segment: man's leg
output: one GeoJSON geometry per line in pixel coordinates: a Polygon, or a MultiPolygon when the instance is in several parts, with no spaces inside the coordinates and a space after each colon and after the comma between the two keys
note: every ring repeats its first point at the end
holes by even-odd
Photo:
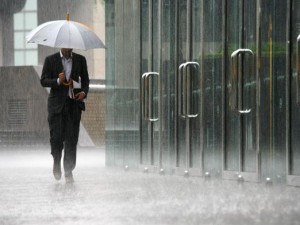
{"type": "Polygon", "coordinates": [[[64,128],[63,123],[63,118],[62,114],[49,114],[48,117],[49,126],[50,130],[50,135],[51,153],[53,157],[54,161],[53,166],[53,174],[56,180],[60,180],[61,178],[61,160],[63,145],[64,128]]]}
{"type": "Polygon", "coordinates": [[[65,177],[67,182],[74,182],[72,172],[74,169],[76,165],[77,143],[78,143],[79,131],[81,115],[81,110],[78,106],[76,102],[73,100],[69,100],[67,104],[67,109],[66,124],[65,131],[66,131],[64,151],[64,165],[65,177]]]}

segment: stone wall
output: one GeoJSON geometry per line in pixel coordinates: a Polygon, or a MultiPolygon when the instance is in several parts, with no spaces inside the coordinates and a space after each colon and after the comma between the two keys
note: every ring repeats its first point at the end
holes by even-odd
{"type": "Polygon", "coordinates": [[[32,145],[49,143],[49,131],[47,119],[47,100],[48,94],[45,88],[40,85],[39,70],[38,68],[30,66],[21,66],[17,67],[0,67],[0,90],[2,91],[0,97],[1,112],[0,117],[0,146],[9,145],[32,145]]]}
{"type": "Polygon", "coordinates": [[[87,100],[86,101],[86,110],[82,115],[82,120],[81,120],[90,137],[93,141],[95,145],[104,147],[105,143],[105,120],[106,104],[105,91],[104,89],[100,90],[99,89],[95,90],[90,88],[90,89],[87,100]]]}

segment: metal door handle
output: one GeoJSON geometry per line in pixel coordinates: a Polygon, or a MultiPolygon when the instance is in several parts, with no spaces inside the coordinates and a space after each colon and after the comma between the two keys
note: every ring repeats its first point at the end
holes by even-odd
{"type": "Polygon", "coordinates": [[[177,87],[176,87],[178,99],[178,115],[184,118],[185,118],[185,115],[183,113],[182,104],[182,100],[181,95],[182,97],[182,88],[183,72],[183,68],[185,64],[186,63],[184,63],[179,66],[179,72],[177,78],[177,87]]]}
{"type": "Polygon", "coordinates": [[[300,103],[300,86],[299,88],[300,84],[300,61],[299,63],[300,57],[300,35],[298,35],[297,40],[297,56],[296,63],[297,69],[296,69],[297,74],[296,83],[296,100],[299,105],[300,103]]]}
{"type": "Polygon", "coordinates": [[[149,84],[148,87],[149,92],[148,97],[148,106],[149,114],[148,112],[149,118],[148,116],[148,121],[153,122],[155,122],[159,120],[158,116],[155,118],[154,119],[152,107],[153,106],[153,102],[152,95],[153,87],[151,78],[155,76],[159,77],[158,78],[158,82],[157,86],[158,86],[160,90],[160,84],[159,73],[155,72],[149,72],[151,73],[147,73],[149,74],[146,79],[146,81],[148,77],[149,84]]]}
{"type": "MultiPolygon", "coordinates": [[[[238,88],[238,81],[241,80],[241,75],[239,72],[239,55],[244,54],[248,54],[253,57],[254,55],[251,49],[236,49],[231,55],[231,67],[232,69],[231,84],[230,101],[230,105],[232,110],[236,110],[241,113],[249,112],[252,110],[250,109],[245,109],[247,110],[242,109],[242,96],[240,96],[240,92],[238,88]]],[[[250,68],[254,67],[253,66],[251,62],[250,68]]]]}
{"type": "MultiPolygon", "coordinates": [[[[155,72],[147,72],[142,75],[142,115],[144,119],[150,121],[150,122],[154,122],[158,121],[159,118],[158,117],[154,118],[153,116],[152,103],[153,105],[152,99],[152,95],[153,87],[151,79],[151,77],[156,76],[160,77],[159,76],[159,73],[155,72]]],[[[158,87],[160,87],[160,81],[158,78],[158,87]]]]}
{"type": "Polygon", "coordinates": [[[147,120],[148,116],[148,112],[146,106],[147,97],[146,96],[146,78],[148,75],[148,73],[144,73],[142,76],[142,88],[141,86],[142,92],[141,91],[142,97],[141,99],[142,103],[142,116],[144,120],[147,120]]]}
{"type": "MultiPolygon", "coordinates": [[[[194,66],[197,72],[199,71],[199,67],[200,67],[198,63],[196,62],[187,62],[184,64],[183,71],[184,76],[185,84],[186,89],[185,87],[184,98],[183,97],[184,101],[185,99],[184,110],[186,117],[190,118],[194,118],[198,116],[198,113],[194,114],[191,114],[191,104],[190,104],[192,97],[190,96],[191,94],[191,76],[188,76],[187,68],[190,66],[194,66]]],[[[196,77],[198,74],[199,73],[196,73],[196,77]]]]}
{"type": "Polygon", "coordinates": [[[177,88],[176,86],[178,101],[178,115],[184,118],[194,118],[198,116],[198,112],[197,114],[191,114],[191,106],[190,102],[192,97],[191,96],[191,74],[189,77],[188,74],[187,68],[190,66],[194,66],[196,69],[196,71],[199,71],[199,64],[196,62],[185,62],[187,63],[182,63],[179,67],[179,71],[177,79],[177,88]]]}

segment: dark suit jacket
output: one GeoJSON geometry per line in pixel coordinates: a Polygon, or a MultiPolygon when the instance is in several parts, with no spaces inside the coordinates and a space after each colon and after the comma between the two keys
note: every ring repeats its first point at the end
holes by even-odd
{"type": "MultiPolygon", "coordinates": [[[[57,80],[59,75],[63,70],[62,60],[59,52],[46,57],[43,68],[41,78],[41,85],[44,87],[50,87],[51,89],[48,100],[48,113],[60,113],[62,110],[68,96],[68,89],[70,88],[63,85],[58,85],[57,80]]],[[[84,91],[87,97],[89,89],[89,77],[88,73],[86,60],[84,56],[77,54],[73,52],[72,55],[72,63],[71,78],[78,82],[79,80],[79,75],[81,78],[81,85],[82,91],[84,91]]],[[[85,110],[85,106],[84,102],[77,101],[78,106],[83,110],[85,110]]]]}

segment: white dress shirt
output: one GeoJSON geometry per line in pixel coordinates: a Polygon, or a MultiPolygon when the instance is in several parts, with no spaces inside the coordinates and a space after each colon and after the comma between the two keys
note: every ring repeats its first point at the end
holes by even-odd
{"type": "MultiPolygon", "coordinates": [[[[62,64],[64,69],[64,73],[67,81],[71,80],[70,79],[72,67],[72,54],[71,52],[71,57],[68,59],[66,59],[63,55],[61,51],[60,50],[61,61],[62,59],[62,64]]],[[[68,94],[70,98],[74,98],[72,93],[72,89],[70,86],[69,90],[69,94],[68,94]]],[[[58,80],[58,84],[61,85],[59,82],[59,78],[58,80]]]]}

